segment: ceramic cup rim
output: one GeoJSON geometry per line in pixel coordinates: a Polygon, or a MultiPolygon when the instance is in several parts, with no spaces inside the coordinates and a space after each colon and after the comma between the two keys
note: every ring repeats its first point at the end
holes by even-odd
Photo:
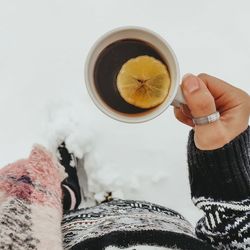
{"type": "MultiPolygon", "coordinates": [[[[180,71],[178,62],[175,54],[168,42],[157,33],[147,28],[136,26],[123,26],[111,30],[105,33],[100,37],[96,41],[91,48],[87,56],[85,63],[84,69],[85,85],[90,96],[95,105],[105,114],[114,119],[122,122],[131,123],[139,123],[148,121],[153,119],[157,117],[165,111],[170,105],[173,101],[176,95],[180,80],[180,71]],[[138,37],[126,37],[129,39],[138,39],[143,41],[148,42],[148,41],[139,37],[139,34],[146,34],[158,41],[158,45],[161,44],[162,48],[160,50],[157,45],[157,44],[153,44],[161,54],[165,60],[169,62],[170,58],[172,63],[168,65],[169,71],[174,73],[174,75],[171,75],[171,86],[172,88],[171,93],[164,102],[149,112],[142,113],[137,115],[132,115],[124,114],[120,112],[116,111],[110,107],[102,100],[97,91],[95,87],[93,76],[94,65],[91,70],[90,64],[95,65],[96,60],[92,63],[93,56],[107,39],[120,32],[127,33],[125,32],[132,32],[138,33],[138,37]],[[169,54],[169,58],[166,58],[165,54],[169,54]]],[[[108,44],[110,44],[121,39],[114,40],[108,44]]],[[[107,45],[103,48],[105,48],[109,45],[107,45]]]]}

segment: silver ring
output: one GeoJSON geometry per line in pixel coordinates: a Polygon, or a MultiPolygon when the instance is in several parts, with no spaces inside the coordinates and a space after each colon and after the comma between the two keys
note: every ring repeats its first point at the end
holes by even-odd
{"type": "Polygon", "coordinates": [[[194,124],[197,125],[203,125],[207,124],[212,123],[220,119],[220,114],[217,110],[216,112],[211,114],[207,116],[202,117],[192,118],[194,124]]]}

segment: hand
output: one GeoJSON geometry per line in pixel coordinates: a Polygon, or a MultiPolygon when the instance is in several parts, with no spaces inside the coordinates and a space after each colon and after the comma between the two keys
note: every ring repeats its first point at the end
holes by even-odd
{"type": "Polygon", "coordinates": [[[194,139],[196,147],[202,150],[213,150],[222,147],[247,129],[250,113],[250,96],[245,92],[215,77],[205,74],[201,74],[197,76],[189,74],[184,77],[182,83],[182,90],[187,103],[188,108],[175,108],[175,115],[178,120],[187,125],[193,127],[195,132],[194,139]],[[220,112],[220,120],[206,125],[194,125],[191,117],[200,117],[209,115],[215,112],[216,110],[220,112]]]}

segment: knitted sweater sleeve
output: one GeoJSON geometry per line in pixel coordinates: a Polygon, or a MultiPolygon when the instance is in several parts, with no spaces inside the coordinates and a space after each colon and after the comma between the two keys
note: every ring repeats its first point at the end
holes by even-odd
{"type": "Polygon", "coordinates": [[[248,129],[223,147],[215,150],[207,151],[199,150],[194,143],[194,132],[191,130],[188,143],[188,155],[189,175],[192,199],[195,205],[204,212],[204,217],[199,220],[196,227],[196,233],[199,238],[209,243],[217,249],[250,249],[250,129],[248,129]]]}

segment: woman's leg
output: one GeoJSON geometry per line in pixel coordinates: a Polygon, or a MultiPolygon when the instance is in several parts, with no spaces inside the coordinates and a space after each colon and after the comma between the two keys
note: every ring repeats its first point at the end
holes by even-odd
{"type": "Polygon", "coordinates": [[[0,170],[0,249],[6,249],[24,250],[35,249],[39,250],[54,249],[58,250],[62,249],[61,223],[62,215],[62,197],[61,182],[66,176],[64,170],[47,150],[40,146],[35,146],[28,159],[18,161],[5,167],[0,170]]]}

